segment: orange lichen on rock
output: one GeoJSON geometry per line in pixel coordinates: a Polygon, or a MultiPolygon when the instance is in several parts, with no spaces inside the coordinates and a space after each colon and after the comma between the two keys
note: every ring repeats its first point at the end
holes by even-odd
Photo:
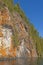
{"type": "Polygon", "coordinates": [[[5,22],[11,19],[10,18],[9,13],[7,9],[6,9],[2,11],[0,11],[0,25],[3,24],[7,23],[5,22]]]}
{"type": "Polygon", "coordinates": [[[1,52],[2,56],[6,56],[7,55],[5,49],[0,49],[0,54],[1,52]]]}
{"type": "Polygon", "coordinates": [[[0,33],[0,37],[3,37],[3,35],[1,31],[0,33]]]}
{"type": "Polygon", "coordinates": [[[15,49],[10,49],[9,51],[11,54],[11,56],[16,57],[16,54],[17,48],[13,48],[15,49]]]}
{"type": "Polygon", "coordinates": [[[17,48],[14,48],[13,53],[14,56],[16,56],[16,54],[17,48]]]}

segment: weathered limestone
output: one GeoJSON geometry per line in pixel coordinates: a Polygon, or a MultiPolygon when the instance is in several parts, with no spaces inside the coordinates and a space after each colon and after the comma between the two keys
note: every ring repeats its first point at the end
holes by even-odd
{"type": "Polygon", "coordinates": [[[12,41],[11,43],[12,39],[11,36],[12,38],[12,34],[11,29],[6,28],[2,27],[1,29],[0,27],[0,50],[1,48],[5,49],[7,54],[8,54],[8,51],[11,47],[11,45],[12,41]],[[7,51],[7,49],[8,49],[8,50],[7,51]]]}

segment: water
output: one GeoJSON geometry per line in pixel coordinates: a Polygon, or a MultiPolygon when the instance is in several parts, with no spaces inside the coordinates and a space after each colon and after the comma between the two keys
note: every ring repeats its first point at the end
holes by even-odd
{"type": "Polygon", "coordinates": [[[16,58],[14,61],[12,58],[12,60],[0,61],[0,65],[43,65],[43,59],[41,58],[37,59],[39,58],[31,58],[33,59],[29,58],[16,58]]]}

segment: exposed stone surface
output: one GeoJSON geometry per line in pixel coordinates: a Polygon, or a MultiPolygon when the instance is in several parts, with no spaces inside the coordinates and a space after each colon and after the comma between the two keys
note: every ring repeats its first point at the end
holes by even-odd
{"type": "MultiPolygon", "coordinates": [[[[21,56],[37,57],[36,48],[35,48],[35,45],[33,44],[33,41],[32,38],[29,36],[28,29],[29,29],[29,26],[26,24],[25,21],[21,18],[21,16],[19,15],[19,13],[15,12],[13,14],[10,13],[8,9],[5,5],[3,10],[0,10],[0,56],[2,55],[2,56],[14,56],[14,57],[17,56],[17,57],[21,57],[21,56]],[[19,41],[19,45],[16,47],[13,48],[13,41],[12,41],[13,39],[12,39],[12,36],[16,37],[14,35],[16,35],[16,34],[19,36],[17,37],[16,42],[18,38],[18,41],[19,41]],[[13,34],[15,34],[13,35],[13,34]]],[[[15,43],[15,42],[14,42],[15,43]]]]}

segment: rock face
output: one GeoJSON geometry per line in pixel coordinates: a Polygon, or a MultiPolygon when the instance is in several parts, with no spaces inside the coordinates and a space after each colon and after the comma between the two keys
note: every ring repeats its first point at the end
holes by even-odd
{"type": "Polygon", "coordinates": [[[10,22],[11,19],[10,18],[9,11],[7,7],[6,7],[4,8],[2,9],[4,10],[0,10],[0,55],[2,56],[6,56],[10,54],[11,52],[10,53],[12,42],[12,31],[11,27],[8,22],[10,22]]]}
{"type": "Polygon", "coordinates": [[[14,56],[19,57],[25,57],[23,56],[32,57],[37,57],[36,49],[33,41],[29,34],[29,30],[28,32],[29,27],[19,14],[20,13],[18,13],[14,11],[12,15],[11,13],[7,7],[5,6],[3,6],[1,10],[0,8],[0,57],[1,55],[4,56],[12,56],[16,57],[14,56]],[[19,44],[15,47],[15,45],[13,48],[13,44],[14,44],[18,43],[18,42],[15,42],[16,41],[18,41],[20,42],[19,43],[19,44]],[[11,37],[14,36],[14,38],[15,41],[12,40],[14,39],[11,37]]]}
{"type": "MultiPolygon", "coordinates": [[[[3,49],[8,49],[6,48],[10,49],[11,45],[11,41],[12,39],[11,38],[12,34],[11,29],[6,28],[4,27],[0,27],[0,50],[2,46],[3,49]]],[[[9,54],[7,52],[6,50],[6,54],[9,54]]]]}

